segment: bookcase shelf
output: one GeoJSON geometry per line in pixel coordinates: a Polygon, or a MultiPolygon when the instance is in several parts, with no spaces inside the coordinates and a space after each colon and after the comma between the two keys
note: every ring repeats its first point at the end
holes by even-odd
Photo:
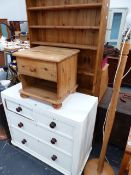
{"type": "Polygon", "coordinates": [[[66,10],[73,9],[86,9],[90,8],[88,9],[93,8],[98,8],[102,7],[102,3],[90,3],[88,4],[79,4],[67,5],[63,5],[49,6],[44,6],[38,7],[40,6],[34,7],[28,7],[27,10],[31,10],[35,11],[36,9],[36,11],[41,10],[59,10],[68,9],[66,10]]]}
{"type": "Polygon", "coordinates": [[[28,27],[31,29],[65,29],[80,30],[99,30],[99,26],[55,26],[51,25],[53,26],[49,25],[51,26],[47,25],[42,25],[44,26],[40,25],[33,25],[28,27]]]}
{"type": "Polygon", "coordinates": [[[97,47],[95,46],[91,46],[76,44],[62,43],[47,42],[33,41],[35,42],[31,42],[31,44],[35,45],[39,45],[52,46],[64,47],[71,48],[75,48],[88,50],[92,50],[96,51],[97,49],[97,47]]]}
{"type": "Polygon", "coordinates": [[[78,71],[78,74],[83,75],[81,74],[88,76],[94,76],[95,74],[90,72],[84,71],[80,70],[82,71],[78,71]]]}

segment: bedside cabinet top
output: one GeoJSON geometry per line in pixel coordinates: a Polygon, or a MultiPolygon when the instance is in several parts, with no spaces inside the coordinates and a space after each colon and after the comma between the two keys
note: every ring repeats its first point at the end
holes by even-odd
{"type": "Polygon", "coordinates": [[[37,47],[36,47],[22,51],[18,52],[15,52],[13,55],[17,57],[22,57],[30,59],[40,60],[50,62],[60,62],[80,52],[79,51],[78,49],[71,49],[63,48],[53,47],[43,46],[39,46],[37,47]]]}
{"type": "Polygon", "coordinates": [[[55,109],[51,106],[50,105],[40,101],[35,100],[31,98],[23,98],[21,97],[19,92],[22,87],[21,83],[18,84],[7,89],[3,91],[2,92],[1,94],[3,99],[9,100],[22,105],[26,106],[26,104],[29,108],[29,106],[33,107],[33,110],[37,110],[38,113],[42,113],[45,111],[46,111],[53,114],[58,116],[63,117],[68,120],[69,119],[74,121],[75,122],[82,122],[87,118],[88,114],[92,111],[96,112],[96,108],[98,104],[98,98],[96,97],[80,93],[77,93],[77,92],[70,95],[63,101],[62,106],[60,109],[55,109]],[[95,106],[95,109],[94,108],[95,106]]]}

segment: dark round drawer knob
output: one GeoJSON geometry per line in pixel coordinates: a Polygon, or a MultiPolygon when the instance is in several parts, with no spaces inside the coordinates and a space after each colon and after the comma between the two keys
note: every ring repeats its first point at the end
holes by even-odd
{"type": "Polygon", "coordinates": [[[30,71],[32,72],[36,72],[36,68],[34,67],[30,67],[30,71]]]}
{"type": "Polygon", "coordinates": [[[58,141],[54,138],[52,138],[51,141],[52,144],[54,144],[58,141]]]}
{"type": "Polygon", "coordinates": [[[27,143],[27,141],[28,140],[24,139],[20,142],[23,144],[27,143]]]}
{"type": "Polygon", "coordinates": [[[21,112],[22,110],[22,108],[21,107],[17,107],[16,110],[17,112],[21,112]]]}
{"type": "Polygon", "coordinates": [[[58,160],[57,159],[57,156],[55,155],[54,155],[50,158],[54,161],[58,160]]]}
{"type": "Polygon", "coordinates": [[[19,128],[22,128],[24,125],[21,121],[18,125],[19,128]]]}
{"type": "Polygon", "coordinates": [[[56,127],[56,123],[55,122],[51,122],[50,125],[51,128],[55,128],[56,127]]]}

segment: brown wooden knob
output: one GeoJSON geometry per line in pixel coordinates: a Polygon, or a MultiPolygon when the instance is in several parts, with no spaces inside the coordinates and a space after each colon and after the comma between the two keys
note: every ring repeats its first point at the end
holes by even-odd
{"type": "Polygon", "coordinates": [[[55,155],[54,155],[50,158],[54,161],[58,160],[57,159],[57,156],[55,155]]]}
{"type": "Polygon", "coordinates": [[[30,71],[32,72],[36,72],[36,68],[34,67],[30,67],[30,71]]]}
{"type": "Polygon", "coordinates": [[[21,107],[17,107],[16,110],[17,112],[21,112],[22,110],[22,108],[21,107]]]}
{"type": "Polygon", "coordinates": [[[58,141],[54,138],[52,138],[51,141],[52,144],[54,144],[58,141]]]}
{"type": "Polygon", "coordinates": [[[24,125],[21,121],[18,125],[19,128],[22,128],[24,125]]]}
{"type": "Polygon", "coordinates": [[[52,129],[56,127],[56,123],[55,122],[51,122],[50,124],[50,128],[52,128],[52,129]]]}
{"type": "Polygon", "coordinates": [[[24,139],[20,142],[23,144],[27,143],[27,141],[28,140],[24,139]]]}

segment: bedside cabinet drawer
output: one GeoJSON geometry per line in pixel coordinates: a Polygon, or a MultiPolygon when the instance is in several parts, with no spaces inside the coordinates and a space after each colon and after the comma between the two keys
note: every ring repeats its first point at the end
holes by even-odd
{"type": "Polygon", "coordinates": [[[46,112],[43,114],[39,112],[38,112],[34,115],[36,122],[37,120],[38,125],[45,127],[49,129],[53,132],[59,133],[60,134],[70,139],[74,139],[73,138],[74,127],[67,124],[59,120],[52,114],[47,114],[46,112]]]}
{"type": "Polygon", "coordinates": [[[67,153],[72,154],[73,145],[73,141],[69,139],[65,138],[67,137],[62,137],[61,135],[53,133],[54,132],[49,131],[49,130],[35,124],[35,122],[28,119],[24,118],[16,113],[10,112],[8,114],[8,122],[11,127],[14,127],[22,131],[29,133],[39,139],[44,140],[42,141],[46,142],[52,146],[53,146],[57,149],[63,150],[63,151],[67,153]]]}
{"type": "Polygon", "coordinates": [[[26,117],[27,118],[31,119],[32,121],[33,119],[33,109],[29,108],[26,106],[22,105],[18,103],[12,102],[14,101],[6,100],[6,105],[7,109],[21,115],[26,117]]]}
{"type": "Polygon", "coordinates": [[[33,77],[40,78],[47,80],[49,80],[55,82],[57,81],[57,74],[56,63],[47,62],[38,60],[28,59],[30,60],[22,58],[17,58],[17,62],[18,66],[19,74],[28,75],[33,77]]]}
{"type": "Polygon", "coordinates": [[[49,164],[53,164],[58,166],[61,167],[67,171],[69,171],[71,170],[72,162],[72,157],[69,156],[59,151],[57,151],[48,145],[45,144],[40,141],[29,135],[24,132],[20,132],[20,131],[13,127],[11,127],[11,134],[13,143],[20,145],[20,148],[24,148],[25,151],[32,150],[30,151],[37,153],[35,154],[39,155],[45,159],[51,163],[49,164]]]}

